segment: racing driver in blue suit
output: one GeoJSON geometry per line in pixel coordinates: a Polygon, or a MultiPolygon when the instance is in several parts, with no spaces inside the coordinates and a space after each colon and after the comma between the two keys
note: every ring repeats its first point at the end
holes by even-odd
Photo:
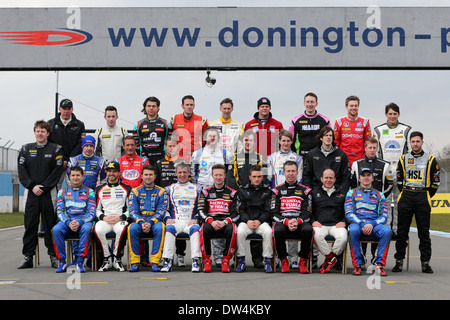
{"type": "Polygon", "coordinates": [[[363,258],[361,253],[360,240],[361,235],[376,237],[379,241],[377,255],[375,261],[377,274],[383,276],[387,275],[384,269],[386,262],[391,231],[390,227],[385,224],[388,217],[388,209],[384,195],[379,191],[372,187],[372,183],[374,179],[373,172],[370,168],[361,168],[359,178],[360,186],[349,191],[346,196],[345,205],[345,215],[350,224],[349,228],[351,241],[351,251],[352,261],[354,268],[353,275],[361,275],[361,266],[363,263],[363,258]]]}
{"type": "Polygon", "coordinates": [[[151,257],[150,261],[151,265],[151,270],[156,272],[160,270],[158,266],[161,258],[163,245],[164,241],[165,227],[164,223],[162,222],[168,211],[168,198],[166,190],[154,184],[156,177],[156,169],[150,165],[145,165],[142,170],[142,174],[143,184],[136,188],[132,189],[129,198],[129,211],[130,217],[135,221],[128,227],[128,234],[129,248],[131,259],[131,266],[128,272],[137,272],[140,268],[140,256],[141,250],[140,241],[140,237],[147,234],[153,237],[151,257]]]}
{"type": "Polygon", "coordinates": [[[82,143],[82,153],[74,157],[71,157],[68,163],[67,174],[70,175],[70,168],[76,165],[81,167],[84,171],[84,175],[83,184],[88,187],[95,190],[95,188],[101,184],[106,181],[105,160],[97,155],[94,155],[95,147],[95,137],[87,135],[83,138],[82,143]]]}
{"type": "Polygon", "coordinates": [[[73,247],[73,253],[76,257],[75,264],[78,272],[85,272],[84,265],[84,260],[88,253],[90,233],[96,210],[95,192],[82,184],[84,176],[83,170],[80,166],[75,166],[70,169],[70,173],[69,177],[72,185],[70,188],[62,189],[58,192],[57,201],[57,216],[59,221],[52,230],[55,249],[56,254],[59,261],[59,265],[55,272],[60,273],[65,272],[67,268],[66,260],[65,241],[65,237],[80,237],[78,245],[73,247]]]}

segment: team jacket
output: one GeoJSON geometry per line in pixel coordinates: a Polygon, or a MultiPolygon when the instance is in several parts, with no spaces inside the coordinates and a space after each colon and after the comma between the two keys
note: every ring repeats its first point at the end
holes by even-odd
{"type": "Polygon", "coordinates": [[[312,204],[311,189],[308,187],[298,183],[292,184],[286,182],[271,190],[273,191],[271,201],[271,212],[273,216],[273,220],[287,225],[289,220],[293,218],[298,220],[299,224],[310,221],[312,210],[312,204]]]}
{"type": "Polygon", "coordinates": [[[88,187],[95,190],[95,189],[99,184],[103,183],[106,178],[105,163],[105,159],[99,157],[93,154],[91,157],[87,157],[83,154],[73,157],[71,157],[67,167],[67,176],[70,177],[70,168],[74,166],[79,166],[84,170],[84,175],[83,184],[88,187]]]}
{"type": "Polygon", "coordinates": [[[377,190],[382,192],[387,198],[392,190],[393,182],[393,177],[394,173],[390,171],[390,166],[388,162],[378,158],[370,159],[367,156],[354,162],[353,162],[351,170],[351,180],[350,184],[351,188],[356,188],[359,184],[359,173],[362,168],[370,168],[373,172],[374,180],[371,185],[377,190]]]}
{"type": "Polygon", "coordinates": [[[303,157],[293,151],[283,152],[280,150],[270,155],[267,159],[269,172],[268,174],[268,178],[271,188],[273,188],[278,185],[284,183],[285,177],[283,171],[283,166],[286,161],[293,161],[297,163],[298,167],[298,172],[297,181],[302,182],[303,164],[303,157]]]}
{"type": "Polygon", "coordinates": [[[369,223],[375,226],[379,224],[385,224],[388,217],[388,209],[384,195],[379,191],[375,189],[363,189],[362,186],[348,191],[345,201],[345,206],[344,204],[346,218],[351,223],[356,223],[362,227],[369,223]]]}
{"type": "Polygon", "coordinates": [[[228,223],[236,222],[239,218],[237,210],[237,198],[236,191],[225,185],[222,189],[218,189],[214,186],[202,189],[199,200],[198,213],[201,220],[206,223],[210,223],[216,220],[226,221],[228,223]]]}
{"type": "Polygon", "coordinates": [[[370,125],[369,119],[358,117],[355,119],[351,119],[346,116],[337,119],[334,126],[335,142],[338,148],[344,151],[347,155],[351,166],[354,161],[364,157],[365,154],[364,143],[367,138],[372,135],[370,125]]]}
{"type": "Polygon", "coordinates": [[[293,142],[291,146],[292,151],[303,156],[309,151],[318,146],[318,141],[317,143],[316,137],[322,127],[327,126],[331,127],[329,119],[316,111],[314,115],[310,116],[306,114],[306,112],[292,119],[290,124],[289,129],[293,137],[293,142]]]}
{"type": "Polygon", "coordinates": [[[107,183],[97,187],[95,194],[97,201],[96,215],[99,220],[103,220],[103,216],[119,216],[122,221],[126,221],[129,216],[128,209],[128,197],[131,191],[131,187],[127,185],[122,183],[114,184],[107,183]]]}
{"type": "Polygon", "coordinates": [[[411,126],[398,122],[396,126],[391,126],[386,123],[378,126],[374,128],[373,133],[375,138],[379,141],[379,145],[377,157],[386,161],[390,162],[392,172],[395,172],[397,164],[402,154],[406,154],[409,150],[409,142],[411,130],[411,126]]]}
{"type": "Polygon", "coordinates": [[[258,187],[256,187],[250,184],[239,189],[237,194],[238,200],[238,210],[240,219],[240,223],[241,222],[245,223],[250,220],[257,220],[261,223],[267,222],[267,223],[271,224],[272,220],[272,216],[270,210],[270,204],[272,192],[268,185],[263,184],[258,187]]]}
{"type": "Polygon", "coordinates": [[[56,209],[57,211],[57,216],[59,220],[69,226],[70,222],[74,220],[80,223],[80,225],[94,220],[96,213],[96,203],[94,190],[83,185],[79,188],[74,188],[62,189],[58,192],[56,209]]]}
{"type": "Polygon", "coordinates": [[[435,157],[423,151],[417,154],[411,152],[401,156],[397,169],[397,182],[400,192],[404,189],[415,190],[425,190],[429,192],[430,197],[433,197],[437,191],[440,185],[440,167],[435,157]]]}
{"type": "Polygon", "coordinates": [[[221,164],[225,166],[227,161],[226,150],[221,148],[218,145],[215,149],[211,149],[207,147],[196,150],[193,154],[190,161],[191,169],[191,176],[192,182],[200,185],[204,187],[213,185],[212,173],[211,168],[216,164],[221,164]]]}
{"type": "Polygon", "coordinates": [[[37,143],[31,143],[23,145],[19,152],[18,159],[18,171],[20,183],[26,188],[30,190],[34,188],[37,185],[43,185],[43,191],[47,192],[54,188],[59,180],[63,171],[63,154],[61,146],[47,141],[47,144],[43,146],[38,146],[37,143]]]}
{"type": "Polygon", "coordinates": [[[232,120],[232,118],[226,121],[221,117],[220,119],[212,121],[209,125],[209,127],[214,127],[218,129],[220,133],[219,147],[225,149],[227,153],[227,163],[231,163],[234,156],[237,152],[242,150],[242,145],[239,140],[244,131],[242,123],[232,120]]]}
{"type": "Polygon", "coordinates": [[[243,186],[247,185],[249,182],[249,172],[252,165],[260,165],[263,169],[263,173],[266,177],[267,173],[267,162],[265,158],[261,155],[252,150],[248,154],[242,151],[234,155],[234,158],[232,163],[228,165],[227,175],[226,180],[226,184],[232,189],[236,190],[243,186]]]}
{"type": "Polygon", "coordinates": [[[149,160],[145,157],[141,157],[136,154],[132,157],[129,157],[125,155],[113,161],[120,163],[121,181],[125,184],[129,185],[131,188],[135,188],[142,184],[141,172],[143,167],[149,164],[149,160]]]}
{"type": "Polygon", "coordinates": [[[152,226],[156,223],[163,220],[168,210],[168,197],[165,189],[155,185],[152,187],[146,187],[144,184],[134,189],[133,188],[128,199],[128,204],[130,217],[141,226],[145,222],[149,222],[152,226]]]}
{"type": "Polygon", "coordinates": [[[173,130],[173,134],[177,135],[179,138],[179,156],[185,160],[189,161],[193,152],[198,149],[204,146],[203,138],[203,134],[208,126],[207,119],[201,116],[194,114],[189,119],[185,118],[183,113],[172,116],[170,122],[173,130]]]}
{"type": "Polygon", "coordinates": [[[340,187],[334,188],[328,192],[321,186],[313,189],[311,193],[312,197],[312,211],[311,224],[316,221],[320,223],[325,226],[333,226],[340,222],[345,222],[345,216],[344,205],[346,197],[346,193],[340,187]]]}
{"type": "Polygon", "coordinates": [[[155,184],[159,186],[164,188],[178,181],[175,171],[176,165],[184,160],[176,156],[174,158],[170,158],[166,155],[164,158],[157,161],[155,167],[157,171],[157,176],[155,182],[155,184]]]}
{"type": "Polygon", "coordinates": [[[257,137],[257,140],[254,146],[255,151],[261,154],[266,157],[274,152],[278,151],[279,147],[279,134],[283,127],[282,123],[276,119],[272,118],[271,112],[267,121],[263,122],[258,118],[259,114],[260,113],[256,112],[253,119],[246,123],[244,129],[246,131],[250,129],[253,130],[257,137]],[[266,141],[266,143],[263,142],[266,141]]]}
{"type": "Polygon", "coordinates": [[[169,201],[169,209],[168,213],[164,219],[164,223],[169,218],[176,220],[183,221],[187,222],[192,219],[198,219],[197,209],[201,190],[202,188],[190,182],[182,183],[178,182],[166,187],[166,191],[168,195],[169,201]]]}
{"type": "Polygon", "coordinates": [[[123,147],[123,138],[128,135],[128,131],[124,128],[117,126],[110,128],[109,126],[97,129],[94,135],[96,142],[95,154],[98,156],[103,158],[107,161],[111,161],[122,156],[124,152],[123,147]]]}
{"type": "Polygon", "coordinates": [[[320,178],[325,169],[330,168],[335,172],[336,180],[335,186],[341,186],[345,193],[349,189],[350,179],[350,169],[347,155],[333,144],[331,152],[327,155],[321,150],[321,146],[312,150],[304,157],[303,168],[303,184],[309,187],[314,188],[322,185],[320,178]]]}
{"type": "Polygon", "coordinates": [[[150,120],[146,117],[140,120],[135,124],[134,129],[137,133],[138,139],[139,140],[140,156],[148,157],[150,164],[154,165],[158,159],[163,158],[165,153],[165,141],[169,133],[172,129],[171,124],[164,119],[158,116],[156,119],[150,120]]]}
{"type": "Polygon", "coordinates": [[[72,119],[65,127],[60,118],[62,114],[58,113],[56,118],[50,119],[48,122],[50,126],[50,134],[48,140],[51,142],[61,145],[63,150],[63,160],[68,162],[70,158],[82,153],[81,145],[82,139],[82,134],[85,130],[85,126],[83,122],[77,119],[73,113],[72,115],[72,119]]]}

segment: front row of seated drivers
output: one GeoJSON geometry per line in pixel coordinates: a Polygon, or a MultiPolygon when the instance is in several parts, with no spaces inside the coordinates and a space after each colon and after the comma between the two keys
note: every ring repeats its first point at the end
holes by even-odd
{"type": "Polygon", "coordinates": [[[364,263],[359,244],[361,235],[373,235],[380,239],[375,263],[378,275],[386,275],[384,268],[386,260],[391,229],[386,225],[388,210],[383,194],[372,188],[373,172],[368,168],[362,168],[359,176],[360,186],[346,193],[335,185],[336,178],[333,170],[327,168],[322,175],[322,187],[313,190],[297,182],[298,168],[297,163],[288,160],[283,167],[286,182],[271,190],[264,182],[261,166],[256,165],[251,168],[249,176],[250,183],[236,192],[225,184],[226,171],[224,165],[215,165],[212,170],[213,186],[202,189],[189,181],[189,164],[181,163],[175,168],[178,181],[165,189],[155,185],[156,172],[152,166],[145,166],[142,171],[143,185],[133,189],[119,182],[120,167],[113,161],[106,168],[108,182],[94,191],[82,185],[83,170],[76,166],[70,169],[71,188],[59,190],[57,202],[57,213],[59,221],[53,229],[53,235],[59,266],[55,272],[66,272],[67,266],[64,239],[74,235],[80,238],[73,246],[73,253],[76,257],[74,264],[79,272],[84,272],[84,261],[89,254],[89,234],[96,216],[98,220],[94,226],[94,238],[99,244],[103,257],[103,264],[98,271],[105,271],[112,268],[121,271],[125,270],[121,262],[127,238],[131,265],[128,271],[135,272],[140,270],[141,258],[145,242],[140,239],[146,235],[153,238],[151,252],[150,266],[152,271],[160,271],[158,264],[163,260],[161,271],[167,272],[172,270],[176,236],[181,233],[189,234],[191,247],[192,272],[200,272],[200,258],[203,257],[203,272],[211,272],[211,239],[219,237],[226,239],[222,263],[222,272],[230,272],[229,264],[236,251],[237,261],[236,272],[245,272],[245,241],[248,235],[255,233],[263,237],[264,270],[268,273],[273,272],[274,253],[280,259],[282,272],[290,272],[286,249],[286,239],[301,239],[299,273],[308,273],[307,261],[314,243],[325,258],[319,272],[327,273],[335,266],[338,258],[343,252],[347,244],[347,222],[350,223],[351,252],[355,275],[361,274],[361,267],[364,263]],[[105,236],[113,231],[116,236],[110,249],[105,236]],[[331,247],[324,239],[330,234],[336,240],[331,247]]]}

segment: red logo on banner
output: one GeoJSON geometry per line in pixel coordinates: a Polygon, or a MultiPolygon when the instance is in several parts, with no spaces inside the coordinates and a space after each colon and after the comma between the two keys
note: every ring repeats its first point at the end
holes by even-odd
{"type": "Polygon", "coordinates": [[[61,45],[72,46],[86,43],[92,40],[92,35],[86,31],[67,29],[61,29],[59,30],[28,31],[4,32],[0,32],[0,38],[3,40],[8,41],[14,44],[47,46],[61,45]]]}

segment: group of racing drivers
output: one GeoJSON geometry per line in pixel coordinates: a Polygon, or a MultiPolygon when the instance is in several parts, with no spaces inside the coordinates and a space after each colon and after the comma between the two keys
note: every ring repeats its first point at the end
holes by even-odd
{"type": "Polygon", "coordinates": [[[94,268],[96,254],[91,255],[91,239],[96,242],[101,262],[99,271],[115,270],[126,271],[121,260],[127,240],[130,259],[128,271],[135,272],[145,265],[153,271],[171,272],[174,264],[185,266],[186,239],[190,239],[191,267],[193,272],[211,272],[213,260],[224,272],[230,272],[231,259],[236,255],[235,272],[246,271],[245,240],[249,239],[253,264],[271,274],[279,264],[283,273],[297,268],[300,273],[309,273],[308,260],[316,268],[318,252],[326,256],[319,272],[327,273],[336,268],[342,268],[342,257],[349,236],[354,275],[360,275],[366,264],[366,247],[360,244],[361,237],[376,238],[378,245],[372,244],[372,261],[378,274],[384,276],[389,243],[392,235],[397,236],[394,273],[402,271],[412,215],[416,216],[420,245],[422,272],[431,273],[430,200],[439,187],[439,166],[435,157],[422,150],[423,134],[398,121],[401,109],[393,102],[385,107],[386,123],[371,129],[369,119],[359,116],[359,97],[351,96],[345,100],[346,116],[336,119],[333,129],[328,118],[317,112],[318,96],[310,92],[304,96],[305,111],[291,120],[288,130],[272,116],[270,100],[266,97],[259,98],[253,119],[243,124],[232,119],[233,101],[227,97],[220,102],[221,118],[208,123],[207,119],[194,113],[195,99],[189,95],[182,98],[182,113],[175,115],[168,121],[159,116],[160,102],[155,96],[144,100],[142,111],[146,117],[137,121],[131,133],[117,125],[118,111],[113,105],[105,108],[106,126],[96,130],[93,135],[85,135],[84,123],[74,116],[72,100],[64,99],[60,103],[58,116],[48,121],[36,121],[34,128],[36,142],[25,144],[19,152],[18,167],[20,181],[26,189],[25,197],[23,250],[24,260],[18,268],[31,268],[41,225],[52,266],[58,273],[67,271],[68,265],[65,249],[65,239],[73,238],[74,265],[79,272],[84,272],[85,263],[94,268]],[[331,238],[335,242],[331,246],[326,242],[331,238]],[[151,249],[147,239],[152,239],[151,249]]]}

